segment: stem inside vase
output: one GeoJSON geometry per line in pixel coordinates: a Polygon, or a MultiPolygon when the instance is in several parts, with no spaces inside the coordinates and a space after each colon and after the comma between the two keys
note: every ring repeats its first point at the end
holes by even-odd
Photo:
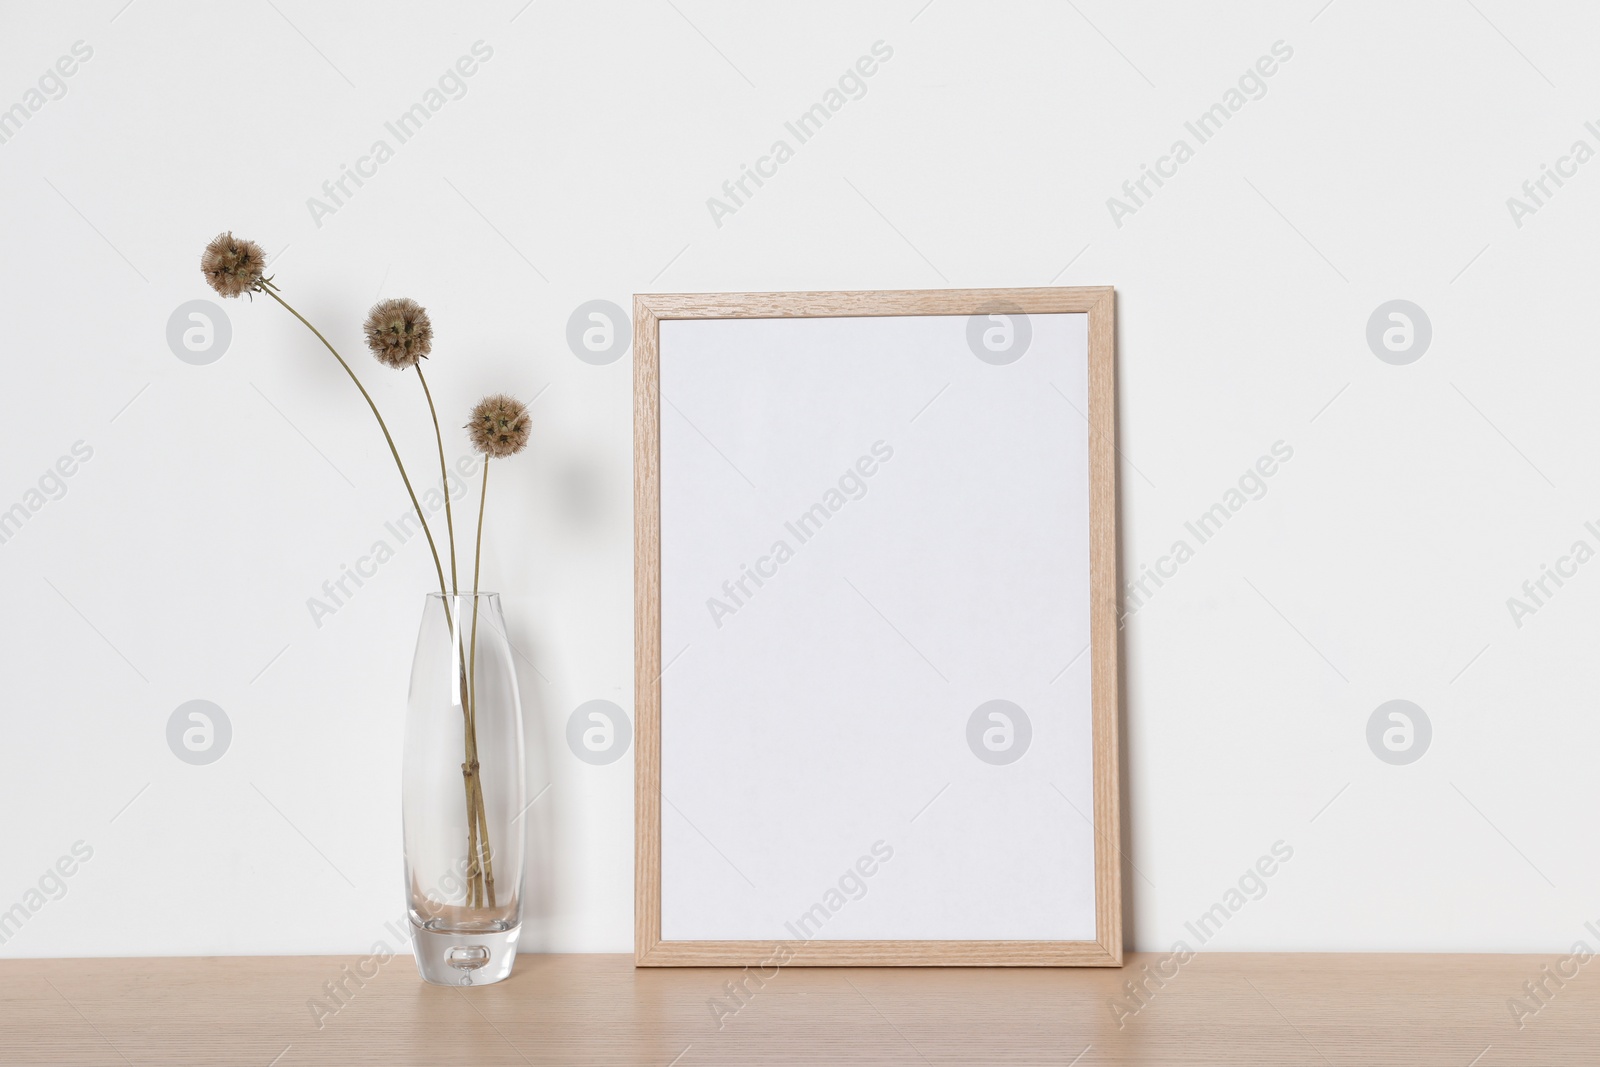
{"type": "Polygon", "coordinates": [[[471,648],[470,654],[462,647],[461,632],[455,609],[459,607],[459,600],[447,609],[447,619],[458,665],[459,695],[463,718],[464,760],[461,765],[467,817],[468,879],[468,906],[494,908],[497,904],[493,875],[492,856],[482,780],[482,768],[478,753],[476,721],[476,638],[478,599],[474,594],[471,648]]]}

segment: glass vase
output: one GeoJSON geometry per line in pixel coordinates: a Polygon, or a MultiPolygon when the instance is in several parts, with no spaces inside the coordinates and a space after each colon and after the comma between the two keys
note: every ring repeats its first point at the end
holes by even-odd
{"type": "Polygon", "coordinates": [[[434,593],[426,599],[411,675],[405,734],[402,796],[407,898],[416,962],[424,981],[452,985],[480,985],[501,981],[512,971],[520,928],[523,890],[525,782],[522,720],[517,681],[497,593],[447,595],[434,593]]]}

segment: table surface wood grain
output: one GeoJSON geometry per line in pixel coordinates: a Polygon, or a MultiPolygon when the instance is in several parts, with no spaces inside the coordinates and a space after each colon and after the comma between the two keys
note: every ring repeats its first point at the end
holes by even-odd
{"type": "Polygon", "coordinates": [[[636,1064],[683,1067],[711,1064],[813,1064],[1290,1065],[1490,1066],[1600,1064],[1600,968],[1555,956],[1199,954],[1181,965],[1162,955],[1133,953],[1123,969],[782,969],[764,976],[730,969],[635,969],[631,957],[616,955],[524,955],[506,983],[467,990],[423,985],[408,956],[16,960],[0,961],[0,1064],[295,1067],[312,1064],[413,1065],[636,1064]],[[1145,984],[1140,1002],[1127,995],[1130,981],[1145,984]]]}

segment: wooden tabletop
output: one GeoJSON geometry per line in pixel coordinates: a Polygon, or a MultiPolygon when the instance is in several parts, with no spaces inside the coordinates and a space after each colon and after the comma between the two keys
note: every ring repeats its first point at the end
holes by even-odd
{"type": "Polygon", "coordinates": [[[784,969],[761,980],[729,969],[636,970],[625,955],[526,955],[503,984],[467,990],[425,986],[408,958],[306,957],[0,961],[0,1063],[35,1065],[410,1065],[627,1064],[686,1067],[708,1064],[818,1064],[1288,1065],[1593,1066],[1600,1058],[1600,964],[1555,956],[1199,955],[1181,964],[1162,955],[1132,954],[1124,970],[784,969]],[[1143,980],[1142,1004],[1129,998],[1124,983],[1143,980]],[[735,999],[728,984],[742,979],[746,990],[735,999]],[[1524,983],[1545,991],[1534,1001],[1524,983]]]}

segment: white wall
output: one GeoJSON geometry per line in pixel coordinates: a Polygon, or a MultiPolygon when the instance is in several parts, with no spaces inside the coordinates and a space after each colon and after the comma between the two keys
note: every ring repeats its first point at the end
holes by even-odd
{"type": "Polygon", "coordinates": [[[232,346],[206,367],[176,359],[164,331],[179,304],[209,297],[195,266],[205,240],[228,227],[269,247],[282,289],[354,357],[421,471],[431,445],[414,388],[364,357],[358,323],[377,295],[411,295],[428,305],[440,336],[431,378],[452,425],[486,389],[539,397],[530,453],[504,468],[492,495],[485,568],[527,656],[542,829],[532,947],[623,952],[631,946],[631,759],[593,767],[565,748],[565,717],[591,698],[632,708],[630,361],[580,362],[564,338],[574,308],[643,291],[1113,284],[1119,288],[1123,560],[1134,575],[1184,537],[1196,551],[1126,624],[1126,728],[1132,945],[1163,950],[1280,839],[1294,855],[1206,947],[1235,949],[1564,950],[1596,913],[1591,825],[1600,563],[1586,565],[1518,627],[1506,601],[1580,539],[1599,548],[1600,500],[1586,475],[1600,441],[1591,313],[1600,163],[1589,163],[1518,225],[1505,201],[1580,139],[1600,149],[1592,47],[1600,15],[1574,3],[983,3],[961,0],[755,6],[722,0],[345,5],[98,2],[6,6],[0,42],[0,107],[10,107],[79,40],[93,53],[0,149],[1,509],[18,502],[80,440],[93,455],[0,549],[1,910],[81,840],[94,854],[1,948],[2,955],[362,952],[400,910],[398,762],[406,674],[430,562],[414,541],[319,629],[306,601],[368,548],[406,504],[360,401],[310,336],[271,302],[228,303],[232,346]],[[880,40],[894,56],[756,195],[718,225],[706,202],[880,40]],[[480,39],[493,57],[335,213],[314,221],[306,201],[340,173],[480,39]],[[167,749],[167,718],[193,698],[225,708],[234,737],[220,762],[190,767],[167,749]],[[1421,761],[1393,767],[1368,750],[1368,716],[1396,697],[1425,708],[1434,736],[1421,761]],[[1426,309],[1432,346],[1409,366],[1380,362],[1364,337],[1373,310],[1398,297],[1426,309]],[[1280,440],[1294,457],[1205,545],[1184,529],[1280,440]],[[1281,40],[1293,54],[1207,144],[1184,129],[1281,40]],[[1196,151],[1136,212],[1114,221],[1106,200],[1183,137],[1196,151]]]}

